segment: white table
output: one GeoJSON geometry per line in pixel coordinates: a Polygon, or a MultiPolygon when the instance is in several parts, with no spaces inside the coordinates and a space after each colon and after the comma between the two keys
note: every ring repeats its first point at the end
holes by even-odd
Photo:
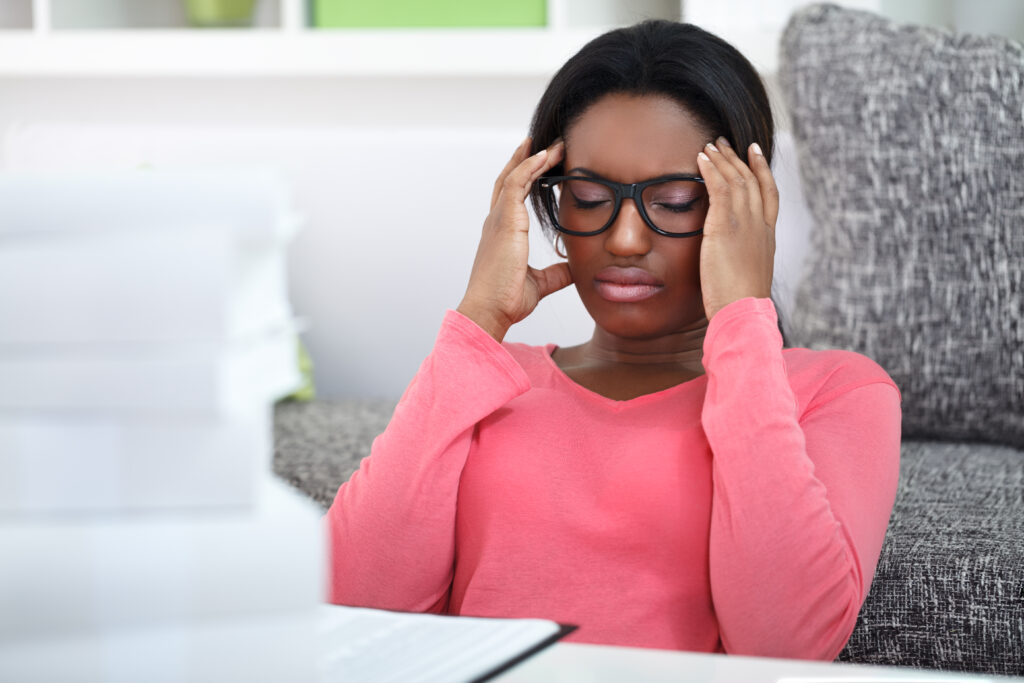
{"type": "Polygon", "coordinates": [[[971,683],[1024,680],[999,676],[957,674],[906,668],[883,667],[709,654],[564,643],[557,643],[494,679],[499,683],[640,683],[652,682],[693,683],[908,683],[955,682],[971,683]]]}

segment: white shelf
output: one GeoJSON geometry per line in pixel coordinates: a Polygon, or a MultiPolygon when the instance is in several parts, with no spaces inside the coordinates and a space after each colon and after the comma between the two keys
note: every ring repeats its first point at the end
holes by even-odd
{"type": "Polygon", "coordinates": [[[0,77],[136,77],[433,76],[442,77],[503,76],[550,77],[560,65],[588,41],[609,28],[652,16],[678,19],[682,12],[682,0],[548,0],[547,28],[374,29],[322,29],[309,27],[308,0],[259,0],[253,28],[217,30],[186,28],[183,0],[7,0],[0,0],[0,77]]]}
{"type": "Polygon", "coordinates": [[[0,77],[167,77],[386,76],[550,76],[565,60],[604,29],[592,26],[585,29],[513,29],[305,30],[257,29],[233,30],[153,30],[55,31],[41,34],[30,31],[0,31],[0,77]]]}

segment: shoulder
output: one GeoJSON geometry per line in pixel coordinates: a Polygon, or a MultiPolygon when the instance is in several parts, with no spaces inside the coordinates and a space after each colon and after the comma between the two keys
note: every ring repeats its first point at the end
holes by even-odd
{"type": "Polygon", "coordinates": [[[804,348],[793,348],[782,351],[791,385],[800,403],[802,412],[861,387],[872,385],[889,385],[899,397],[899,388],[884,369],[872,359],[860,353],[844,350],[812,350],[804,348]]]}

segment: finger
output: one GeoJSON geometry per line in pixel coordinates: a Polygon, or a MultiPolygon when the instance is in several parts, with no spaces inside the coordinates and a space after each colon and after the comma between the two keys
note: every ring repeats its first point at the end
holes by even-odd
{"type": "Polygon", "coordinates": [[[533,183],[545,172],[560,161],[564,146],[559,142],[552,146],[540,151],[524,160],[511,171],[504,179],[497,203],[507,202],[520,205],[525,199],[533,183]]]}
{"type": "Polygon", "coordinates": [[[714,144],[709,142],[702,151],[709,159],[724,180],[726,187],[720,190],[720,202],[725,203],[727,199],[730,210],[729,219],[729,224],[735,227],[742,225],[750,216],[749,182],[735,166],[726,157],[724,152],[729,150],[725,146],[721,149],[714,144]]]}
{"type": "Polygon", "coordinates": [[[499,174],[494,184],[491,199],[490,208],[493,209],[497,201],[501,191],[503,182],[507,175],[527,157],[531,141],[531,137],[526,137],[515,150],[507,163],[499,174]]]}
{"type": "Polygon", "coordinates": [[[762,212],[765,222],[774,229],[777,221],[779,206],[779,192],[770,167],[758,143],[752,143],[748,151],[751,169],[758,180],[763,206],[762,212]]]}
{"type": "Polygon", "coordinates": [[[529,266],[529,271],[537,285],[538,296],[538,300],[542,299],[547,296],[566,287],[572,283],[572,276],[568,264],[564,262],[560,262],[551,265],[541,270],[529,266]]]}
{"type": "Polygon", "coordinates": [[[740,158],[726,138],[720,136],[716,141],[719,150],[723,157],[737,172],[743,181],[743,186],[746,193],[747,207],[758,225],[764,221],[763,212],[763,200],[758,179],[749,166],[740,158]]]}
{"type": "Polygon", "coordinates": [[[525,190],[528,194],[534,182],[545,174],[552,168],[560,163],[564,157],[564,143],[562,139],[558,138],[547,147],[547,156],[545,162],[532,176],[527,183],[525,190]]]}
{"type": "MultiPolygon", "coordinates": [[[[719,168],[711,159],[709,155],[710,150],[706,148],[698,154],[698,168],[708,192],[709,202],[712,208],[719,204],[731,205],[730,188],[728,181],[719,168]]],[[[709,225],[705,221],[705,234],[709,225]]]]}
{"type": "Polygon", "coordinates": [[[501,231],[510,228],[526,233],[530,227],[524,204],[532,178],[540,173],[549,155],[548,150],[544,149],[537,153],[526,158],[508,173],[502,181],[499,193],[484,224],[486,230],[488,225],[501,231]]]}

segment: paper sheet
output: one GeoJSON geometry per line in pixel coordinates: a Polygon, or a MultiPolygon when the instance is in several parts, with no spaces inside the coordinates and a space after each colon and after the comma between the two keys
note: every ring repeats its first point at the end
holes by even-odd
{"type": "Polygon", "coordinates": [[[504,669],[507,664],[540,650],[574,629],[552,621],[537,619],[490,619],[401,613],[331,605],[323,607],[321,627],[322,682],[368,683],[459,682],[483,680],[504,669]]]}

